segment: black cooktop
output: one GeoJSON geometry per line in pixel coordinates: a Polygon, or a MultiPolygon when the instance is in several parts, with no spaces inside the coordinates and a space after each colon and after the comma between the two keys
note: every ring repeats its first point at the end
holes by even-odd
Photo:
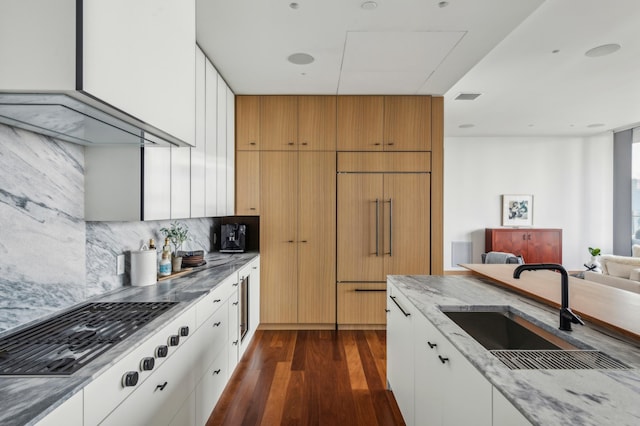
{"type": "Polygon", "coordinates": [[[87,303],[64,313],[0,338],[0,375],[25,376],[64,376],[72,374],[172,307],[177,302],[106,302],[102,303],[87,303]]]}

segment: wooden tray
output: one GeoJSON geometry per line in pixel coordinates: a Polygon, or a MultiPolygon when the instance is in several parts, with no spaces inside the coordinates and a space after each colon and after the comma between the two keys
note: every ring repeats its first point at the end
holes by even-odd
{"type": "Polygon", "coordinates": [[[193,269],[194,268],[182,268],[180,272],[173,273],[168,276],[161,276],[159,274],[157,280],[158,282],[177,277],[190,273],[193,269]]]}

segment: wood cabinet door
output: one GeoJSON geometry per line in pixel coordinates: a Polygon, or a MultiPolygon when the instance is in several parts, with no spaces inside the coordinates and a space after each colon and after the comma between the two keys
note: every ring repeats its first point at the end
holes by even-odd
{"type": "Polygon", "coordinates": [[[261,220],[260,233],[262,266],[261,271],[261,323],[295,323],[297,319],[297,261],[296,246],[298,177],[296,152],[272,152],[262,151],[260,155],[260,204],[261,220]]]}
{"type": "Polygon", "coordinates": [[[337,232],[337,281],[349,281],[353,282],[374,281],[382,282],[386,280],[383,269],[383,246],[382,223],[383,193],[383,173],[355,173],[351,174],[339,174],[337,178],[338,195],[337,232]]]}
{"type": "Polygon", "coordinates": [[[337,286],[337,321],[339,325],[379,325],[382,329],[386,324],[386,283],[339,283],[337,286]]]}
{"type": "Polygon", "coordinates": [[[424,173],[412,173],[408,174],[384,174],[383,231],[384,272],[386,280],[386,275],[397,274],[430,274],[430,174],[424,173]]]}
{"type": "Polygon", "coordinates": [[[298,149],[305,151],[311,150],[320,151],[335,151],[336,145],[336,96],[298,96],[298,149]]]}
{"type": "Polygon", "coordinates": [[[529,259],[528,251],[527,232],[523,230],[511,230],[507,229],[503,230],[498,229],[494,229],[485,237],[488,239],[486,243],[486,251],[497,251],[501,252],[512,253],[517,256],[522,256],[526,263],[532,263],[529,259]]]}
{"type": "Polygon", "coordinates": [[[537,229],[527,231],[527,257],[525,257],[525,262],[530,263],[562,263],[562,243],[561,230],[557,229],[537,229]]]}
{"type": "Polygon", "coordinates": [[[431,151],[431,96],[385,96],[384,101],[384,151],[431,151]]]}
{"type": "Polygon", "coordinates": [[[298,225],[298,323],[335,324],[335,268],[336,250],[335,246],[336,224],[335,214],[336,208],[336,169],[335,152],[300,152],[298,167],[299,178],[298,225]]]}
{"type": "Polygon", "coordinates": [[[262,96],[260,106],[260,150],[297,150],[297,142],[298,140],[297,127],[298,116],[297,111],[297,96],[262,96]]]}
{"type": "Polygon", "coordinates": [[[260,146],[260,96],[237,96],[235,108],[236,110],[235,118],[236,134],[236,150],[258,150],[260,146]]]}
{"type": "Polygon", "coordinates": [[[260,153],[257,151],[238,151],[236,154],[236,215],[243,216],[260,215],[260,163],[259,159],[260,153]]]}
{"type": "Polygon", "coordinates": [[[337,151],[381,151],[383,148],[383,130],[384,96],[339,96],[337,100],[337,151]]]}

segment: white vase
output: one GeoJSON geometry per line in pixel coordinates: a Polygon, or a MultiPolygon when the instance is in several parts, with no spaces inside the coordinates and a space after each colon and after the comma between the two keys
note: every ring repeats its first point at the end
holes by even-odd
{"type": "Polygon", "coordinates": [[[591,259],[589,264],[590,268],[593,272],[597,272],[600,273],[602,272],[601,265],[599,261],[599,256],[591,256],[591,259]]]}

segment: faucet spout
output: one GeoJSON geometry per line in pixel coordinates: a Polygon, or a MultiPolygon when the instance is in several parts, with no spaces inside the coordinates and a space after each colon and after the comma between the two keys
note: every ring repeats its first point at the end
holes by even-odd
{"type": "Polygon", "coordinates": [[[562,265],[549,263],[549,264],[542,263],[544,264],[522,264],[515,268],[513,275],[514,279],[519,279],[522,272],[524,271],[547,270],[554,270],[559,272],[561,276],[561,298],[560,321],[560,330],[567,331],[572,331],[571,323],[584,325],[584,323],[578,315],[572,312],[569,306],[569,297],[568,274],[566,270],[562,265]]]}

